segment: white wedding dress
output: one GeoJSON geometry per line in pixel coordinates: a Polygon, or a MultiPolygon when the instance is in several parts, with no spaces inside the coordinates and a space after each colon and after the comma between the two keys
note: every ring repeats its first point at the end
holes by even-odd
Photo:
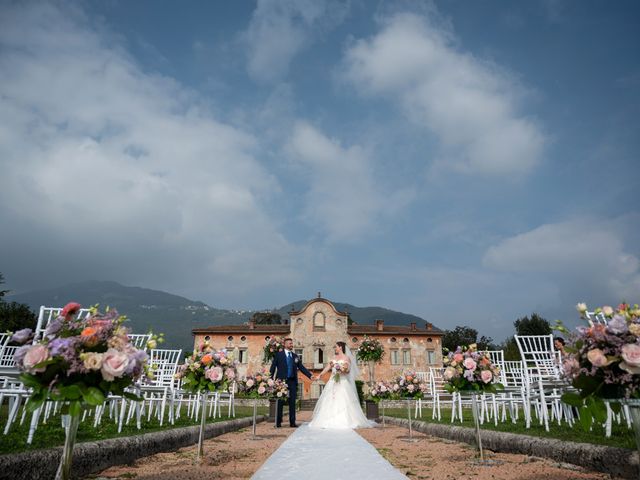
{"type": "Polygon", "coordinates": [[[357,376],[357,365],[353,356],[349,350],[347,354],[351,364],[349,373],[341,375],[339,382],[334,379],[336,375],[335,367],[332,368],[332,374],[316,404],[310,424],[310,428],[344,429],[366,428],[376,426],[375,422],[368,420],[362,411],[355,386],[355,376],[357,376]]]}

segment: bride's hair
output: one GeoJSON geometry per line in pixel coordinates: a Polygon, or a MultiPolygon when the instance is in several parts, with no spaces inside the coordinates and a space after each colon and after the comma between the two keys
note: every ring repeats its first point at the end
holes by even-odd
{"type": "Polygon", "coordinates": [[[336,345],[340,347],[344,355],[345,353],[346,355],[346,343],[344,342],[339,341],[335,343],[337,344],[336,345]]]}

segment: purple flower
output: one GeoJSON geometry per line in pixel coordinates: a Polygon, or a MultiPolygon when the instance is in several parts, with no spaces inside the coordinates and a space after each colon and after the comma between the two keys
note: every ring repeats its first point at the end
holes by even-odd
{"type": "Polygon", "coordinates": [[[23,365],[23,361],[24,357],[31,346],[32,345],[24,345],[20,347],[19,347],[14,354],[14,360],[19,369],[23,365]]]}
{"type": "Polygon", "coordinates": [[[463,374],[464,378],[471,382],[475,381],[474,380],[474,371],[472,370],[465,369],[464,373],[463,374]]]}
{"type": "Polygon", "coordinates": [[[45,336],[50,339],[54,337],[61,329],[63,325],[63,323],[59,316],[58,318],[50,322],[45,331],[45,336]]]}
{"type": "Polygon", "coordinates": [[[78,360],[76,355],[75,348],[76,341],[74,337],[70,337],[66,338],[56,338],[52,340],[49,344],[49,348],[52,356],[62,356],[64,360],[70,363],[74,363],[74,360],[78,360]]]}
{"type": "Polygon", "coordinates": [[[612,333],[617,334],[623,334],[628,332],[628,328],[626,320],[622,315],[615,315],[608,323],[607,329],[612,333]]]}
{"type": "Polygon", "coordinates": [[[11,338],[11,342],[14,342],[19,344],[23,344],[25,343],[33,337],[33,333],[32,329],[28,328],[24,328],[15,332],[11,338]]]}

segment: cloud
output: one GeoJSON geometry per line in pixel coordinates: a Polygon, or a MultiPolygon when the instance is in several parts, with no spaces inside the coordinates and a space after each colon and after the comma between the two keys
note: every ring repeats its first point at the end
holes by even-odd
{"type": "Polygon", "coordinates": [[[105,278],[218,297],[291,282],[298,276],[293,267],[296,250],[279,231],[279,226],[269,214],[268,204],[281,185],[258,161],[259,142],[253,135],[216,119],[199,100],[197,95],[172,79],[144,71],[105,28],[93,26],[80,9],[32,3],[4,6],[0,15],[0,184],[0,240],[3,244],[3,272],[15,287],[19,277],[39,278],[46,284],[57,284],[70,279],[105,278]]]}
{"type": "Polygon", "coordinates": [[[373,162],[365,149],[358,145],[344,147],[337,139],[329,138],[316,128],[304,121],[298,121],[294,128],[286,150],[294,165],[300,168],[308,185],[305,204],[305,213],[310,222],[321,225],[329,241],[350,241],[356,239],[373,228],[377,219],[398,211],[410,201],[412,195],[409,190],[399,191],[393,194],[383,191],[373,175],[373,162]]]}
{"type": "Polygon", "coordinates": [[[258,81],[269,83],[281,80],[288,72],[289,66],[297,54],[306,49],[318,34],[334,28],[342,22],[350,9],[349,2],[320,0],[259,0],[248,28],[244,35],[248,56],[247,69],[252,78],[258,81]]]}
{"type": "Polygon", "coordinates": [[[372,38],[355,41],[346,50],[343,65],[345,78],[369,95],[384,95],[398,102],[408,118],[435,136],[441,147],[438,163],[462,172],[501,175],[525,174],[540,162],[546,138],[533,120],[520,113],[518,107],[521,89],[517,82],[498,66],[460,51],[452,32],[424,16],[408,13],[393,14],[383,22],[381,30],[372,38]]]}
{"type": "Polygon", "coordinates": [[[634,302],[640,287],[640,261],[637,255],[626,250],[627,239],[621,218],[612,220],[593,220],[580,219],[552,224],[546,224],[527,232],[506,239],[488,249],[483,259],[484,265],[495,270],[523,274],[532,274],[552,281],[558,286],[562,300],[574,304],[579,301],[587,301],[590,305],[615,302],[624,299],[634,302]]]}

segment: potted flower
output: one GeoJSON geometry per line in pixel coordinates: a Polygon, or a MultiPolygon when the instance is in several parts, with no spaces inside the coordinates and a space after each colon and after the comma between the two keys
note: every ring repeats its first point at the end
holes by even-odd
{"type": "Polygon", "coordinates": [[[248,376],[239,382],[239,395],[248,398],[254,399],[253,406],[253,438],[257,440],[256,433],[256,420],[257,400],[262,398],[271,399],[286,400],[289,394],[288,387],[285,381],[271,378],[268,371],[264,370],[252,376],[248,376]]]}
{"type": "MultiPolygon", "coordinates": [[[[602,424],[607,418],[606,400],[615,413],[620,413],[622,403],[629,405],[636,431],[640,433],[640,309],[636,303],[633,307],[626,303],[621,303],[618,307],[604,306],[595,310],[595,314],[603,314],[605,322],[578,327],[575,331],[569,332],[560,322],[556,328],[568,335],[568,344],[565,348],[566,353],[562,365],[563,374],[578,392],[567,392],[561,397],[565,403],[579,408],[581,425],[588,430],[594,419],[602,424]]],[[[576,306],[583,319],[587,319],[587,307],[583,302],[576,306]]]]}
{"type": "Polygon", "coordinates": [[[383,345],[379,340],[370,338],[366,335],[356,351],[356,356],[357,360],[368,363],[369,379],[369,386],[372,387],[374,380],[374,369],[375,363],[379,363],[384,356],[385,352],[383,345]]]}
{"type": "Polygon", "coordinates": [[[185,363],[179,367],[175,377],[182,380],[182,388],[189,392],[200,395],[201,409],[201,420],[197,453],[197,459],[201,460],[203,456],[204,429],[206,413],[206,406],[208,394],[217,390],[224,391],[231,389],[236,377],[236,370],[234,358],[224,350],[215,351],[208,342],[204,342],[198,351],[194,351],[190,356],[185,359],[185,363]]]}
{"type": "MultiPolygon", "coordinates": [[[[127,317],[119,315],[115,309],[107,309],[103,315],[96,307],[91,308],[89,317],[77,318],[81,305],[69,302],[62,310],[59,316],[49,324],[42,339],[33,344],[24,345],[17,350],[14,356],[17,368],[22,372],[19,378],[32,392],[26,407],[31,412],[39,408],[48,400],[63,402],[62,413],[68,416],[63,452],[55,479],[69,479],[71,474],[72,455],[81,414],[84,408],[102,405],[110,394],[137,400],[141,398],[125,390],[147,371],[147,354],[132,345],[128,336],[129,331],[123,324],[127,317]]],[[[12,340],[22,343],[30,339],[31,333],[21,329],[12,340]]]]}
{"type": "Polygon", "coordinates": [[[481,462],[484,461],[480,432],[478,408],[478,396],[484,393],[494,393],[504,388],[498,381],[500,373],[499,367],[493,364],[488,354],[477,351],[476,343],[468,346],[458,346],[456,350],[448,353],[443,362],[445,366],[443,377],[445,381],[444,388],[450,393],[458,393],[463,392],[470,393],[472,398],[472,409],[475,425],[477,446],[481,462]]]}

